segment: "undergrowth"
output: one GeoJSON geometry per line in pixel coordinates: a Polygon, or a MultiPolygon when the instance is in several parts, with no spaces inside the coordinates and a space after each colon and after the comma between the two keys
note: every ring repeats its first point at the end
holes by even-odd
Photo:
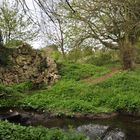
{"type": "Polygon", "coordinates": [[[53,111],[70,112],[92,113],[94,113],[116,111],[123,109],[131,112],[136,111],[140,111],[140,87],[139,89],[140,81],[140,76],[136,75],[136,73],[134,72],[121,72],[103,82],[93,85],[78,81],[65,79],[61,80],[50,89],[48,91],[44,90],[35,93],[31,96],[24,99],[21,104],[25,107],[25,106],[29,106],[35,108],[39,108],[53,111]]]}
{"type": "Polygon", "coordinates": [[[10,123],[6,121],[0,121],[0,139],[3,140],[90,140],[84,136],[84,135],[77,132],[73,130],[66,131],[59,129],[55,128],[49,129],[42,127],[37,127],[35,128],[30,126],[28,127],[17,125],[10,123]]]}
{"type": "Polygon", "coordinates": [[[0,107],[8,106],[29,107],[33,108],[38,109],[48,110],[52,112],[67,113],[78,113],[76,112],[85,113],[91,113],[110,112],[114,111],[125,110],[131,112],[136,112],[140,111],[140,87],[139,89],[140,81],[140,72],[136,70],[137,71],[128,71],[120,72],[111,77],[105,81],[97,84],[89,84],[84,82],[80,80],[82,76],[88,76],[84,72],[88,71],[87,73],[92,75],[94,73],[94,76],[101,75],[106,72],[107,72],[107,68],[99,68],[91,65],[69,64],[61,64],[61,68],[59,68],[60,72],[62,75],[62,79],[50,88],[46,90],[33,91],[29,94],[25,94],[29,91],[24,87],[26,87],[23,83],[23,88],[19,86],[9,87],[15,91],[14,96],[6,98],[0,98],[0,107]],[[95,69],[92,74],[92,69],[96,68],[95,69]],[[26,93],[21,93],[23,91],[26,93]]]}
{"type": "Polygon", "coordinates": [[[73,63],[58,63],[59,73],[62,77],[64,79],[71,79],[75,80],[79,81],[78,80],[93,76],[94,78],[97,77],[101,76],[105,74],[109,71],[107,68],[103,67],[99,67],[89,64],[81,64],[75,63],[77,64],[73,63]]]}
{"type": "MultiPolygon", "coordinates": [[[[109,78],[105,81],[103,81],[97,84],[91,84],[87,83],[80,79],[91,76],[94,78],[100,76],[104,74],[108,71],[107,68],[102,68],[104,67],[99,68],[91,65],[69,64],[61,64],[61,68],[59,68],[59,72],[61,73],[62,77],[60,81],[59,81],[50,88],[46,89],[31,91],[30,90],[32,86],[28,83],[24,83],[17,85],[15,85],[8,87],[0,85],[0,92],[5,94],[6,96],[0,97],[0,107],[10,107],[31,108],[44,110],[59,114],[60,115],[66,115],[71,116],[76,113],[80,113],[87,114],[92,113],[110,112],[124,110],[130,112],[140,112],[140,87],[139,89],[140,81],[140,74],[139,70],[133,71],[126,71],[120,72],[109,78]]],[[[43,140],[87,140],[87,138],[82,135],[77,133],[74,131],[68,131],[66,132],[60,129],[48,129],[40,127],[35,128],[33,127],[26,127],[9,123],[4,121],[0,121],[0,139],[3,140],[38,140],[36,139],[43,140]]]]}

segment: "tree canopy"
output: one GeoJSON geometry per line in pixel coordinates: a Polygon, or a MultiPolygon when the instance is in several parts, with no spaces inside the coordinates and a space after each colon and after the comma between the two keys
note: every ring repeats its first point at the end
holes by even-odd
{"type": "MultiPolygon", "coordinates": [[[[41,22],[38,22],[41,30],[41,27],[44,33],[44,30],[47,38],[48,36],[52,43],[56,43],[60,48],[63,55],[65,55],[65,48],[69,48],[68,50],[79,46],[82,44],[87,46],[87,44],[97,46],[95,45],[100,44],[100,46],[115,50],[119,50],[119,53],[123,68],[126,69],[130,69],[134,67],[136,50],[135,49],[136,45],[139,41],[140,37],[140,1],[138,0],[103,0],[105,1],[99,0],[70,0],[72,1],[64,0],[51,0],[45,1],[37,0],[33,0],[32,3],[38,5],[33,7],[36,9],[37,7],[40,11],[40,14],[42,18],[40,18],[41,22]],[[46,26],[44,28],[41,26],[46,26]]],[[[19,0],[15,2],[22,7],[25,13],[29,13],[30,9],[28,4],[26,0],[24,1],[19,0]]],[[[27,15],[33,20],[31,13],[27,15]]]]}
{"type": "Polygon", "coordinates": [[[4,43],[8,43],[11,40],[19,40],[26,41],[33,40],[38,34],[38,30],[37,26],[33,23],[31,19],[26,16],[25,14],[20,11],[16,5],[17,4],[11,4],[4,1],[1,7],[0,8],[0,28],[2,33],[1,33],[3,40],[4,43]]]}

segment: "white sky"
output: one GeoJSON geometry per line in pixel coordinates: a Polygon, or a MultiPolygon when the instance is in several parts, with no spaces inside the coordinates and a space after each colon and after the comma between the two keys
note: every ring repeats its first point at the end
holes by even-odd
{"type": "MultiPolygon", "coordinates": [[[[35,3],[33,3],[33,0],[25,0],[28,5],[28,6],[33,14],[34,14],[34,18],[37,18],[38,20],[39,16],[38,14],[40,13],[36,12],[37,11],[39,11],[39,9],[35,3]],[[35,10],[36,8],[36,11],[35,10]]],[[[39,39],[36,41],[31,42],[31,46],[32,44],[33,48],[37,48],[35,49],[40,48],[44,47],[44,42],[40,39],[42,38],[39,39]]]]}
{"type": "Polygon", "coordinates": [[[3,0],[0,0],[0,7],[1,5],[3,0]]]}

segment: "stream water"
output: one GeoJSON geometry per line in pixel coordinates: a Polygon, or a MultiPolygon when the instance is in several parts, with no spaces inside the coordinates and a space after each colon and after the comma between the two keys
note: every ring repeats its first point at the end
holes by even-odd
{"type": "Polygon", "coordinates": [[[105,125],[110,126],[114,128],[119,128],[126,134],[127,140],[140,140],[140,120],[137,119],[129,116],[117,116],[117,117],[110,119],[96,120],[80,119],[72,119],[60,118],[56,118],[50,119],[46,121],[45,120],[43,121],[31,122],[31,125],[36,126],[40,125],[44,126],[48,128],[57,127],[64,129],[66,129],[70,127],[77,128],[78,126],[92,124],[105,125]]]}
{"type": "MultiPolygon", "coordinates": [[[[48,117],[48,114],[43,114],[43,115],[39,113],[31,112],[27,112],[26,111],[22,112],[22,114],[24,117],[22,119],[17,116],[17,119],[16,117],[13,119],[9,119],[9,121],[16,123],[20,123],[21,125],[25,125],[40,126],[38,125],[44,126],[48,128],[56,127],[64,129],[70,128],[68,127],[76,128],[82,125],[94,124],[110,126],[113,128],[118,128],[122,130],[126,135],[126,139],[129,140],[140,140],[140,118],[136,117],[121,115],[114,117],[111,119],[104,119],[100,120],[96,119],[97,120],[85,119],[81,118],[77,119],[71,118],[64,118],[48,117]]],[[[5,114],[6,111],[1,111],[0,109],[0,118],[4,117],[4,115],[7,117],[5,114]]],[[[21,112],[20,113],[21,115],[21,112]]]]}

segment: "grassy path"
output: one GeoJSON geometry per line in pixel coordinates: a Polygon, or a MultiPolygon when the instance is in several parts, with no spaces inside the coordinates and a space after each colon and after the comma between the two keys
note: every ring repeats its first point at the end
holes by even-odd
{"type": "Polygon", "coordinates": [[[104,75],[97,78],[89,77],[82,80],[83,81],[90,84],[96,84],[104,81],[111,77],[115,74],[121,71],[120,69],[114,68],[110,68],[110,72],[109,72],[104,75]]]}

